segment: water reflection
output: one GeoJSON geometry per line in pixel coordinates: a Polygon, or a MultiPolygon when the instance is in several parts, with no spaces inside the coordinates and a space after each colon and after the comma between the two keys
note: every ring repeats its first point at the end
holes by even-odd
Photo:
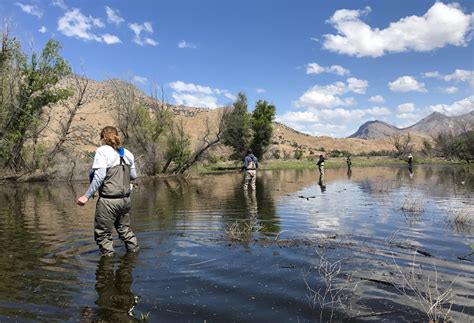
{"type": "Polygon", "coordinates": [[[326,191],[326,187],[324,175],[322,174],[320,174],[318,184],[320,188],[322,193],[324,193],[326,191]]]}
{"type": "Polygon", "coordinates": [[[132,291],[133,276],[132,271],[136,264],[137,257],[137,253],[127,253],[120,258],[117,269],[114,257],[101,257],[96,269],[96,282],[95,286],[98,296],[96,303],[98,307],[95,319],[114,322],[135,321],[133,310],[138,302],[138,296],[134,295],[132,291]]]}
{"type": "Polygon", "coordinates": [[[257,218],[258,213],[258,209],[256,193],[254,189],[250,191],[246,190],[244,192],[244,196],[248,213],[249,216],[257,218]]]}
{"type": "MultiPolygon", "coordinates": [[[[341,252],[357,263],[352,269],[360,270],[373,265],[374,272],[384,270],[377,263],[393,263],[392,256],[402,266],[413,260],[413,250],[428,251],[426,262],[442,260],[437,270],[449,280],[461,275],[454,286],[457,295],[472,295],[472,281],[462,277],[472,277],[472,222],[461,220],[472,215],[474,204],[474,169],[465,167],[427,167],[416,165],[416,173],[404,165],[399,167],[345,168],[331,170],[321,177],[316,170],[259,171],[257,190],[245,193],[241,188],[241,177],[237,174],[206,176],[187,179],[164,179],[142,180],[132,199],[132,221],[137,235],[143,243],[139,264],[127,255],[121,258],[99,260],[93,237],[94,204],[79,208],[74,205],[75,192],[82,192],[87,184],[67,185],[32,184],[0,186],[0,316],[0,321],[51,321],[74,320],[119,321],[136,320],[130,314],[136,301],[135,289],[142,298],[135,311],[150,312],[153,319],[167,317],[171,321],[201,321],[205,318],[217,317],[216,321],[249,321],[247,311],[272,321],[314,321],[315,312],[303,313],[293,310],[305,308],[306,292],[300,273],[315,264],[314,247],[275,246],[273,237],[282,232],[281,239],[304,238],[320,235],[342,237],[348,240],[347,246],[356,245],[358,257],[354,257],[354,249],[336,249],[335,254],[341,252]],[[260,249],[258,244],[251,242],[244,251],[237,245],[229,247],[222,239],[225,224],[255,216],[262,228],[257,237],[261,241],[271,236],[269,244],[260,249]],[[363,246],[355,244],[355,240],[364,242],[363,246]],[[249,306],[249,295],[255,298],[249,306]],[[154,286],[165,287],[157,291],[154,286]],[[320,190],[326,194],[314,194],[320,190]]],[[[374,294],[388,300],[392,295],[375,286],[365,286],[367,300],[374,294]]],[[[460,301],[457,297],[453,311],[459,311],[460,301]]],[[[472,305],[464,312],[474,316],[472,305]]]]}

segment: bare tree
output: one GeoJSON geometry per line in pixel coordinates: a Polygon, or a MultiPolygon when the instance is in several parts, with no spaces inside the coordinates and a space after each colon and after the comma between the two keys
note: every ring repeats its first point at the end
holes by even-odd
{"type": "Polygon", "coordinates": [[[396,156],[399,157],[404,155],[409,151],[411,144],[412,139],[410,133],[406,134],[408,135],[404,135],[396,134],[391,136],[390,138],[390,142],[392,143],[396,150],[396,156]]]}
{"type": "Polygon", "coordinates": [[[202,156],[207,150],[216,145],[221,141],[223,133],[225,128],[225,118],[228,111],[226,108],[219,117],[215,133],[212,133],[208,117],[206,120],[206,129],[201,139],[201,142],[199,147],[196,151],[192,153],[191,157],[180,167],[174,169],[173,172],[175,174],[182,174],[188,170],[192,166],[199,161],[202,156]]]}
{"type": "Polygon", "coordinates": [[[62,102],[63,107],[65,108],[67,113],[66,118],[59,121],[60,131],[55,133],[58,135],[58,140],[53,148],[49,154],[47,161],[47,164],[50,165],[53,161],[57,154],[62,151],[63,145],[67,142],[69,135],[71,131],[71,127],[72,123],[78,112],[80,108],[88,102],[88,100],[86,96],[86,92],[88,89],[89,80],[85,77],[74,74],[72,80],[74,85],[73,92],[71,99],[62,102]]]}

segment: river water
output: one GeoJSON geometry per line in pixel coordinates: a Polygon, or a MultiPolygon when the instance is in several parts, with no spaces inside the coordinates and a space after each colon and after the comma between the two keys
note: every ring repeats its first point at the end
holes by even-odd
{"type": "Polygon", "coordinates": [[[349,173],[344,169],[328,169],[323,179],[316,170],[259,171],[256,192],[243,193],[242,174],[205,175],[187,179],[140,180],[132,195],[132,226],[142,248],[137,254],[127,254],[121,241],[115,236],[117,256],[101,259],[93,239],[95,201],[79,208],[74,202],[87,188],[87,183],[21,184],[0,185],[0,321],[71,321],[228,322],[249,322],[388,321],[427,321],[431,318],[468,322],[474,321],[474,168],[441,166],[418,166],[411,170],[404,167],[355,168],[349,173]]]}

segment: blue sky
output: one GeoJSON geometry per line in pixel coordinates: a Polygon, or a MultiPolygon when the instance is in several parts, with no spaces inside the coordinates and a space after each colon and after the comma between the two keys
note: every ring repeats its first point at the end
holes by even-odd
{"type": "Polygon", "coordinates": [[[402,127],[413,124],[434,111],[456,116],[474,110],[474,53],[472,41],[474,24],[473,1],[376,0],[372,1],[260,0],[137,0],[133,1],[113,0],[76,1],[62,0],[27,0],[9,1],[1,0],[0,5],[0,18],[9,20],[10,34],[21,40],[25,51],[40,50],[49,38],[57,39],[63,46],[62,54],[77,72],[99,81],[117,77],[132,81],[148,94],[155,83],[163,87],[168,103],[213,108],[231,104],[239,90],[247,93],[250,111],[258,99],[266,99],[277,106],[277,120],[305,133],[341,137],[349,136],[364,122],[377,119],[402,127]]]}

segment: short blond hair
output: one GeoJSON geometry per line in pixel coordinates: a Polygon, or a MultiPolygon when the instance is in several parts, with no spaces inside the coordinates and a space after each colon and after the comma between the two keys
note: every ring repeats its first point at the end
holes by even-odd
{"type": "Polygon", "coordinates": [[[100,134],[100,137],[103,142],[107,145],[111,146],[115,149],[117,149],[122,146],[122,143],[118,133],[118,131],[115,127],[111,126],[107,126],[102,129],[102,130],[100,134]]]}

